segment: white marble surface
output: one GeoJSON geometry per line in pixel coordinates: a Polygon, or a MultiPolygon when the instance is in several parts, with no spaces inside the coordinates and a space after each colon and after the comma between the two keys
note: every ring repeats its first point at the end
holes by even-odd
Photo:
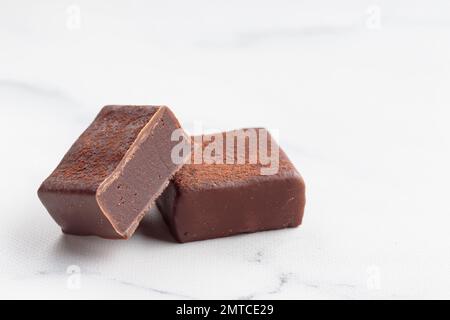
{"type": "Polygon", "coordinates": [[[450,212],[449,208],[450,154],[450,3],[446,1],[334,1],[330,0],[286,1],[118,1],[0,1],[0,125],[2,181],[0,185],[0,298],[244,298],[248,299],[383,298],[450,298],[450,212]],[[267,232],[186,244],[174,243],[156,211],[151,213],[130,241],[109,241],[91,237],[63,236],[35,195],[39,184],[48,175],[77,136],[88,125],[102,105],[114,103],[140,104],[168,104],[190,131],[200,121],[206,129],[225,129],[257,125],[279,129],[281,144],[306,179],[308,200],[303,227],[295,229],[267,232]],[[81,272],[69,277],[67,269],[81,272]],[[76,11],[81,13],[78,25],[76,11]]]}

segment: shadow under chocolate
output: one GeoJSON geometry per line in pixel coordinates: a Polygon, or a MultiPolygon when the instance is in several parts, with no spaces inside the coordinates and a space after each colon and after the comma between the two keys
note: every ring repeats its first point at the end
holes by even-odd
{"type": "Polygon", "coordinates": [[[164,242],[177,243],[172,236],[168,227],[164,221],[162,216],[157,207],[155,205],[145,216],[141,221],[136,231],[135,236],[143,236],[143,237],[164,242]]]}

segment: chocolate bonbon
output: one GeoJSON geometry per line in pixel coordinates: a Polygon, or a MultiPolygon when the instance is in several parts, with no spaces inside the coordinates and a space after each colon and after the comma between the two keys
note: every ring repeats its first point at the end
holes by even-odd
{"type": "Polygon", "coordinates": [[[42,184],[38,191],[39,197],[48,211],[65,233],[80,235],[94,235],[106,238],[130,238],[143,216],[166,186],[174,173],[180,168],[181,164],[174,163],[171,158],[171,151],[176,142],[171,139],[172,132],[181,126],[169,108],[152,106],[105,106],[94,121],[72,146],[55,170],[42,184]]]}
{"type": "Polygon", "coordinates": [[[180,242],[185,242],[229,236],[236,234],[291,227],[295,227],[301,224],[305,203],[305,185],[301,176],[283,151],[278,146],[264,128],[240,130],[224,133],[194,137],[191,160],[176,173],[169,186],[157,200],[157,204],[174,237],[180,242]],[[264,158],[276,161],[276,170],[263,171],[270,162],[260,160],[264,158]],[[243,139],[236,138],[228,139],[228,135],[233,135],[240,131],[243,139]],[[250,135],[249,131],[257,133],[250,135]]]}

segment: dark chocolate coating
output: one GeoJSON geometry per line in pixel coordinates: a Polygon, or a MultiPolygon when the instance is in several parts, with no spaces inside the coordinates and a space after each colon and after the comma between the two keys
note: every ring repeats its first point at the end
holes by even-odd
{"type": "MultiPolygon", "coordinates": [[[[279,153],[279,172],[273,175],[260,175],[261,164],[240,164],[185,164],[174,176],[169,186],[157,200],[157,204],[176,241],[185,242],[229,236],[237,234],[290,227],[295,227],[301,224],[305,205],[305,185],[302,178],[284,152],[280,148],[279,153]]],[[[209,143],[204,141],[203,148],[209,143]]],[[[247,143],[245,152],[249,152],[247,143]]]]}
{"type": "Polygon", "coordinates": [[[127,239],[133,234],[143,216],[168,184],[171,177],[181,167],[171,161],[171,151],[176,142],[171,141],[172,131],[181,127],[169,108],[150,106],[106,106],[100,112],[94,121],[72,146],[52,174],[43,182],[38,191],[38,196],[51,215],[65,233],[80,235],[94,235],[106,238],[127,239]]]}

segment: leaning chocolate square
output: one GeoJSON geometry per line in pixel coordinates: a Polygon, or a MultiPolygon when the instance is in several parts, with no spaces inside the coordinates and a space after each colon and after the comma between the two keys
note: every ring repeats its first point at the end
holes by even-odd
{"type": "Polygon", "coordinates": [[[172,148],[178,143],[171,140],[174,130],[181,130],[177,120],[169,108],[152,106],[106,106],[100,112],[94,121],[72,146],[55,170],[42,184],[38,191],[39,198],[57,223],[61,226],[63,232],[78,235],[94,235],[106,238],[130,238],[144,215],[164,189],[175,172],[181,167],[182,163],[174,163],[171,158],[172,148]]]}
{"type": "Polygon", "coordinates": [[[305,203],[305,187],[303,179],[286,155],[278,146],[275,141],[265,129],[245,129],[210,135],[192,137],[191,162],[186,164],[176,173],[169,186],[157,200],[157,204],[174,237],[180,242],[185,242],[223,237],[237,234],[290,227],[295,227],[301,224],[305,203]]]}

